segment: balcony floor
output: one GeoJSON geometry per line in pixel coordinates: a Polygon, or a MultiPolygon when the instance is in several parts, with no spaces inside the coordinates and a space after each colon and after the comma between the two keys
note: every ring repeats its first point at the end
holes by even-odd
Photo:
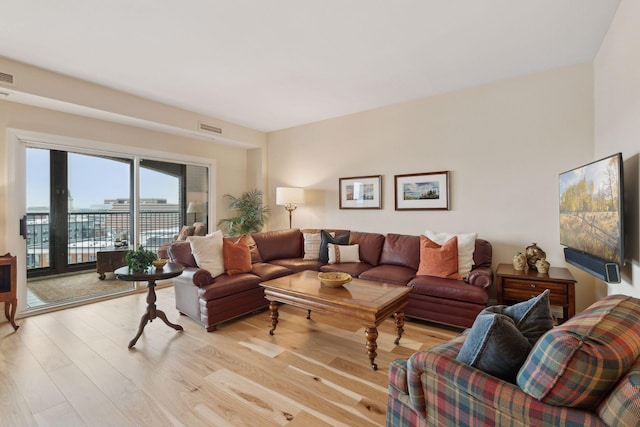
{"type": "Polygon", "coordinates": [[[133,291],[135,287],[134,283],[118,281],[113,274],[107,273],[105,280],[99,280],[97,273],[93,269],[85,272],[71,275],[53,276],[31,279],[27,283],[27,311],[87,301],[111,295],[133,291]]]}

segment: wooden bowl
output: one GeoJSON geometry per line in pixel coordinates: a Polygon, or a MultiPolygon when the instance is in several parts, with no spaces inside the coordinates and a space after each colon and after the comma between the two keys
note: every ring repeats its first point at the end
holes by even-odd
{"type": "Polygon", "coordinates": [[[331,287],[339,287],[351,281],[352,279],[351,275],[347,273],[337,272],[322,272],[318,274],[318,278],[322,284],[331,287]]]}
{"type": "Polygon", "coordinates": [[[165,259],[160,259],[152,261],[153,266],[158,269],[162,269],[167,262],[167,260],[165,259]]]}

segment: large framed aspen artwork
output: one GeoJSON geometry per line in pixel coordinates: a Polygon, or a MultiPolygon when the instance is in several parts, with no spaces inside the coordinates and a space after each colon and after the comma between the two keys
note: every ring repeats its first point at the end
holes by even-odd
{"type": "Polygon", "coordinates": [[[357,177],[339,178],[339,205],[340,209],[382,209],[381,191],[382,175],[375,175],[373,176],[365,176],[357,177]]]}
{"type": "Polygon", "coordinates": [[[439,171],[441,172],[419,173],[415,174],[395,175],[395,210],[449,210],[449,171],[439,171]]]}

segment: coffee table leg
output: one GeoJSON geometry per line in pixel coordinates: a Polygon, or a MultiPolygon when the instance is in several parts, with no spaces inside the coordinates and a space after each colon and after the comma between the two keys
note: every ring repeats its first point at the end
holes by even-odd
{"type": "Polygon", "coordinates": [[[371,363],[371,366],[374,371],[377,370],[377,364],[373,363],[377,355],[376,351],[377,347],[377,342],[378,332],[376,327],[365,327],[365,336],[367,341],[366,345],[367,351],[368,356],[371,363]]]}
{"type": "Polygon", "coordinates": [[[394,342],[395,345],[398,345],[404,331],[403,327],[404,325],[404,313],[402,312],[399,312],[395,313],[395,324],[397,333],[397,337],[395,341],[394,342]]]}
{"type": "Polygon", "coordinates": [[[274,332],[278,323],[278,311],[279,303],[275,301],[271,301],[269,305],[271,322],[272,328],[269,332],[270,335],[274,335],[274,332]]]}

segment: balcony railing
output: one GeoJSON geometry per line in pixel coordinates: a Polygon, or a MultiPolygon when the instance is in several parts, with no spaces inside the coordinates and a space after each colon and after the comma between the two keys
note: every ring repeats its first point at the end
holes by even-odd
{"type": "MultiPolygon", "coordinates": [[[[91,262],[96,262],[96,252],[109,248],[132,246],[131,233],[131,220],[129,212],[85,212],[77,211],[68,214],[67,219],[68,239],[67,254],[67,261],[69,265],[91,262]]],[[[179,211],[141,211],[139,225],[139,243],[147,249],[155,252],[163,243],[172,241],[174,235],[179,232],[181,225],[181,215],[179,211]]],[[[27,213],[27,269],[34,269],[49,267],[50,254],[49,213],[27,213]]]]}

